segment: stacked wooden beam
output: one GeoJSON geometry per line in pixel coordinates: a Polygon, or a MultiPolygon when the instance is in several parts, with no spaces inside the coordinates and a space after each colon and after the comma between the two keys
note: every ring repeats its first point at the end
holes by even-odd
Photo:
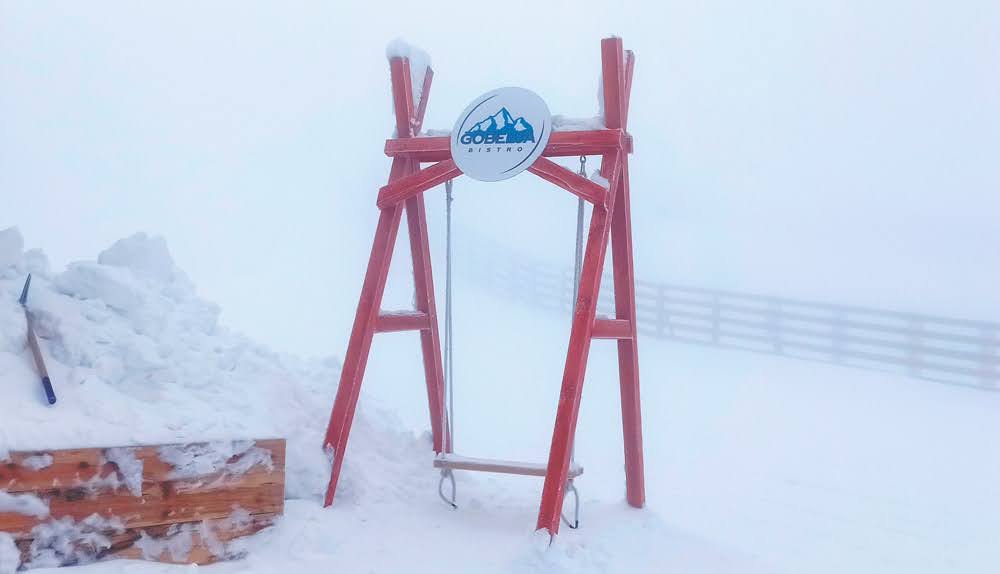
{"type": "Polygon", "coordinates": [[[283,512],[285,440],[266,440],[24,452],[12,452],[7,460],[0,462],[0,531],[11,533],[20,551],[23,567],[74,565],[112,558],[146,559],[165,562],[206,564],[243,555],[239,539],[269,526],[283,512]]]}

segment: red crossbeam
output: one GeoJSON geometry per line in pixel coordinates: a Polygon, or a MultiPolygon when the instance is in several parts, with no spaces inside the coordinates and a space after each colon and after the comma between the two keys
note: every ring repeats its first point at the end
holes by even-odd
{"type": "MultiPolygon", "coordinates": [[[[590,130],[586,131],[553,132],[542,155],[546,157],[558,157],[588,155],[600,155],[612,149],[623,147],[627,150],[631,150],[631,137],[620,130],[590,130]]],[[[450,138],[446,136],[434,136],[436,137],[396,138],[387,140],[385,146],[385,155],[392,157],[404,155],[421,162],[436,162],[450,159],[450,138]]]]}
{"type": "Polygon", "coordinates": [[[592,338],[599,339],[629,339],[634,336],[630,321],[622,319],[596,319],[592,331],[592,338]]]}
{"type": "Polygon", "coordinates": [[[415,312],[391,313],[384,313],[379,315],[376,320],[375,332],[389,332],[423,330],[430,329],[431,325],[429,315],[425,313],[414,311],[415,312]]]}

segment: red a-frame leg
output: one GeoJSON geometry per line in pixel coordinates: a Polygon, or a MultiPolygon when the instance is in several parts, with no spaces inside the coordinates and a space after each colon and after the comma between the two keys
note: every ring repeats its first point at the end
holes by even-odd
{"type": "MultiPolygon", "coordinates": [[[[434,448],[437,453],[450,448],[450,438],[445,436],[447,427],[443,407],[443,369],[436,311],[425,210],[422,195],[416,195],[405,202],[413,263],[415,284],[416,311],[408,314],[380,316],[379,312],[404,205],[399,203],[382,207],[359,303],[324,444],[333,459],[330,479],[325,498],[325,505],[330,506],[334,497],[374,333],[383,331],[420,330],[434,448]]],[[[390,64],[398,138],[410,138],[421,123],[433,73],[427,71],[418,112],[414,114],[409,64],[406,59],[394,58],[390,64]]],[[[420,166],[408,158],[398,157],[393,160],[389,183],[394,182],[418,170],[420,166]]]]}
{"type": "MultiPolygon", "coordinates": [[[[614,236],[613,257],[616,299],[616,320],[602,322],[617,326],[626,323],[626,329],[602,329],[602,334],[615,332],[614,338],[618,339],[619,367],[625,447],[627,500],[632,506],[641,507],[644,503],[642,448],[636,341],[635,310],[627,168],[627,154],[622,148],[616,155],[602,157],[602,174],[610,183],[607,206],[595,205],[584,258],[558,408],[537,524],[538,529],[547,529],[552,537],[558,532],[562,508],[591,340],[595,337],[596,311],[601,276],[610,233],[614,236]]],[[[608,129],[625,129],[633,60],[631,52],[626,62],[620,38],[602,40],[602,67],[604,82],[605,124],[608,129]]]]}
{"type": "MultiPolygon", "coordinates": [[[[641,412],[637,343],[636,308],[632,240],[628,156],[624,154],[611,230],[616,319],[627,321],[630,327],[630,337],[617,340],[618,351],[626,478],[626,499],[632,507],[642,507],[645,502],[644,475],[642,448],[641,412]]],[[[622,129],[627,129],[629,100],[634,63],[634,54],[630,51],[625,54],[625,75],[624,100],[621,107],[622,129]]],[[[621,50],[620,40],[616,49],[621,50]]]]}

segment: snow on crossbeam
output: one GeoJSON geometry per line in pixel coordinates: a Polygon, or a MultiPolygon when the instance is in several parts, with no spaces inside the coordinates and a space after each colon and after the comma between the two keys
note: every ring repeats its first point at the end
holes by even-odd
{"type": "MultiPolygon", "coordinates": [[[[547,471],[547,465],[543,463],[536,463],[468,457],[457,455],[453,453],[445,453],[437,456],[434,461],[434,468],[444,469],[474,471],[544,477],[547,471]]],[[[575,478],[583,474],[583,467],[574,463],[570,468],[568,478],[575,478]]]]}

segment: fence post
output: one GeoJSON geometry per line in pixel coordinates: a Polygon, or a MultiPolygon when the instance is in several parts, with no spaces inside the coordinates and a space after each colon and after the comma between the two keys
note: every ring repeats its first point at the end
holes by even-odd
{"type": "Polygon", "coordinates": [[[981,348],[982,355],[980,380],[983,387],[992,390],[1000,390],[1000,371],[996,362],[1000,359],[1000,344],[998,344],[998,330],[994,328],[983,326],[981,330],[982,343],[981,348]]]}
{"type": "Polygon", "coordinates": [[[767,321],[769,334],[772,341],[773,349],[776,354],[783,354],[782,336],[780,329],[781,303],[771,299],[768,303],[768,310],[767,321]]]}
{"type": "Polygon", "coordinates": [[[720,317],[721,313],[720,308],[720,300],[718,294],[713,293],[711,297],[712,305],[712,342],[717,345],[720,343],[720,317]]]}
{"type": "Polygon", "coordinates": [[[922,319],[912,318],[909,321],[909,330],[907,334],[907,340],[909,345],[906,351],[906,355],[908,359],[908,372],[912,377],[917,378],[921,377],[922,371],[921,365],[923,358],[921,352],[923,323],[922,319]]]}
{"type": "Polygon", "coordinates": [[[570,316],[572,316],[574,301],[573,295],[576,289],[574,272],[563,266],[561,273],[562,278],[560,292],[560,304],[562,309],[569,311],[570,316]]]}
{"type": "Polygon", "coordinates": [[[845,360],[844,345],[844,340],[845,328],[844,324],[847,320],[847,316],[844,310],[839,308],[832,309],[831,326],[831,359],[834,364],[843,364],[845,360]]]}
{"type": "Polygon", "coordinates": [[[665,339],[665,329],[669,329],[670,335],[673,335],[673,328],[670,326],[666,308],[666,291],[664,285],[657,285],[656,307],[657,311],[656,334],[658,339],[665,339]]]}

